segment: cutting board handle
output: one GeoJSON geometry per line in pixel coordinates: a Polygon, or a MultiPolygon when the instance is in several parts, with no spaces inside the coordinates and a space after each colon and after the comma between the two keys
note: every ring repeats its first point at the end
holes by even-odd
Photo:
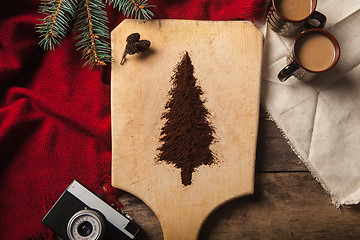
{"type": "Polygon", "coordinates": [[[194,211],[184,210],[177,208],[172,209],[168,209],[174,214],[167,214],[165,219],[161,217],[163,216],[159,216],[159,220],[161,224],[162,229],[164,238],[164,240],[194,240],[198,239],[198,236],[202,225],[207,216],[211,212],[210,208],[207,213],[207,211],[202,211],[201,213],[194,211]]]}

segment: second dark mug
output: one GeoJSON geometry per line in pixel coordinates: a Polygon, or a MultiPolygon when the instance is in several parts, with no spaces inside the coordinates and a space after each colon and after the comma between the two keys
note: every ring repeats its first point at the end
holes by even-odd
{"type": "Polygon", "coordinates": [[[268,11],[266,19],[271,29],[276,32],[280,35],[285,36],[289,36],[294,35],[304,30],[315,28],[323,28],[326,23],[326,16],[319,12],[315,11],[317,3],[317,0],[272,0],[268,11]]]}
{"type": "Polygon", "coordinates": [[[328,31],[321,29],[311,29],[301,33],[296,40],[290,53],[290,55],[287,60],[287,65],[278,73],[278,79],[282,82],[286,81],[289,77],[293,76],[301,81],[310,81],[316,79],[320,74],[330,70],[336,65],[340,57],[340,47],[338,42],[334,36],[328,31]]]}

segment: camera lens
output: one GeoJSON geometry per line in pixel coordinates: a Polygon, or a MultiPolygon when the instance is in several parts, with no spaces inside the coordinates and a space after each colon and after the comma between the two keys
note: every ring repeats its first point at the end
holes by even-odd
{"type": "Polygon", "coordinates": [[[92,224],[90,222],[86,221],[82,223],[78,226],[78,233],[82,236],[89,236],[91,233],[93,229],[92,224]]]}
{"type": "Polygon", "coordinates": [[[67,226],[67,235],[70,240],[98,240],[102,239],[105,229],[105,222],[101,213],[95,210],[89,209],[86,208],[75,213],[70,219],[67,226]]]}

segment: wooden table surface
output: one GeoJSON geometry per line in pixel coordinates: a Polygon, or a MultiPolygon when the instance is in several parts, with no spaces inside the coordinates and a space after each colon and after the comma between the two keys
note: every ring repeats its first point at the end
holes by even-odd
{"type": "MultiPolygon", "coordinates": [[[[255,191],[253,195],[235,199],[218,208],[208,217],[201,230],[199,239],[312,239],[360,239],[360,205],[355,205],[349,208],[347,207],[335,208],[330,197],[293,152],[274,122],[269,119],[267,114],[261,109],[259,125],[259,131],[256,162],[255,191]]],[[[124,205],[124,211],[134,218],[144,231],[145,239],[154,240],[163,239],[161,227],[155,215],[142,201],[130,194],[124,193],[119,199],[124,205]]]]}

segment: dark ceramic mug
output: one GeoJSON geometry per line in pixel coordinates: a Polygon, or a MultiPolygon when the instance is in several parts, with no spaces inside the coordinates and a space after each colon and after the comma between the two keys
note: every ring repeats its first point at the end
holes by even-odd
{"type": "Polygon", "coordinates": [[[319,12],[315,11],[317,3],[317,0],[300,1],[301,0],[272,0],[270,4],[266,19],[271,29],[276,32],[280,35],[285,36],[289,36],[294,35],[304,30],[315,28],[323,28],[326,23],[326,16],[319,12]],[[303,6],[305,2],[308,6],[303,6]]]}
{"type": "Polygon", "coordinates": [[[333,68],[339,60],[340,54],[340,47],[338,42],[334,36],[326,30],[320,29],[310,29],[301,33],[296,40],[291,51],[290,55],[287,60],[288,65],[281,70],[278,75],[278,79],[282,82],[286,81],[289,77],[293,76],[302,81],[310,81],[316,79],[321,74],[333,68]]]}

